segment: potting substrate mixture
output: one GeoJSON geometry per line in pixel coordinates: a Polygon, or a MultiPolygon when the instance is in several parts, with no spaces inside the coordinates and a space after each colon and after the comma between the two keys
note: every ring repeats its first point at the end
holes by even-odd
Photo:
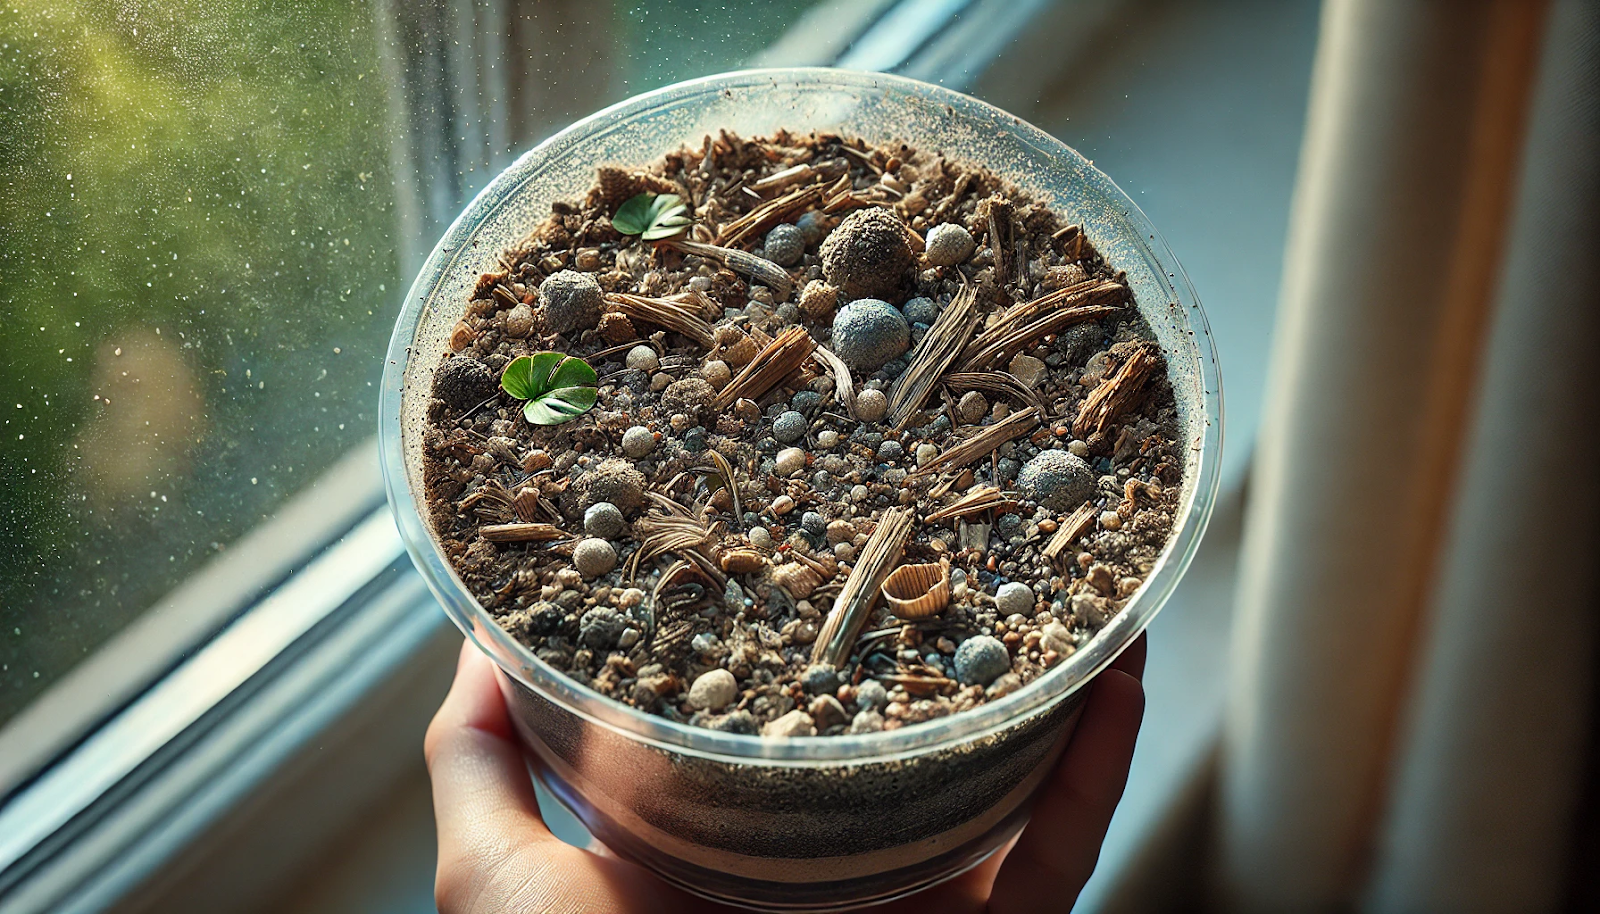
{"type": "Polygon", "coordinates": [[[948,716],[1014,691],[1088,642],[1143,584],[1171,533],[1184,471],[1179,417],[1164,358],[1124,279],[1078,227],[982,168],[902,145],[877,147],[840,135],[779,133],[769,138],[711,137],[645,168],[602,167],[584,200],[553,203],[551,215],[479,280],[434,377],[423,450],[430,524],[460,578],[500,625],[554,668],[610,698],[679,721],[725,731],[778,736],[875,732],[948,716]],[[532,424],[500,380],[512,360],[543,351],[584,359],[597,374],[593,408],[553,425],[532,424]],[[688,212],[640,238],[635,215],[676,202],[688,212]]]}

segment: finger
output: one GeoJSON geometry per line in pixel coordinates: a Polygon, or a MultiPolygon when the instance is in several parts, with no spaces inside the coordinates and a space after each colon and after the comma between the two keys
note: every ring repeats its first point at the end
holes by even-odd
{"type": "Polygon", "coordinates": [[[1143,632],[1109,665],[1108,669],[1119,670],[1142,682],[1142,676],[1145,666],[1147,654],[1147,632],[1143,632]]]}
{"type": "Polygon", "coordinates": [[[1076,731],[1034,809],[1029,824],[1002,864],[990,900],[990,911],[999,914],[1045,910],[1069,910],[1092,873],[1111,817],[1124,789],[1144,706],[1143,687],[1133,675],[1110,667],[1096,678],[1076,731]]]}

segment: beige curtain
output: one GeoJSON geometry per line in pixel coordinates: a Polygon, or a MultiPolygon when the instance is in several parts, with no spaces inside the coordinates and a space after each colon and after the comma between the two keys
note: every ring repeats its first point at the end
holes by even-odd
{"type": "Polygon", "coordinates": [[[1221,761],[1218,885],[1227,910],[1532,911],[1556,909],[1565,888],[1591,708],[1600,505],[1597,423],[1600,255],[1595,222],[1600,31],[1594,2],[1333,0],[1326,3],[1286,262],[1279,328],[1241,558],[1233,686],[1221,761]]]}

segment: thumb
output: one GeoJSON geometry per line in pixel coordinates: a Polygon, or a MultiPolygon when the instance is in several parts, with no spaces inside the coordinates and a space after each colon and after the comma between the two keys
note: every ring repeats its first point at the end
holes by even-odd
{"type": "Polygon", "coordinates": [[[431,782],[438,839],[438,890],[457,899],[481,896],[486,878],[533,844],[556,841],[539,816],[536,797],[524,758],[514,738],[492,661],[469,642],[464,643],[452,688],[430,724],[423,745],[431,782]]]}

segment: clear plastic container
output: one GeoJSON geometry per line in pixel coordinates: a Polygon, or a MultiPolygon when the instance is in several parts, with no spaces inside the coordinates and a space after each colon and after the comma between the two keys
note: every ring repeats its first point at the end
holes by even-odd
{"type": "Polygon", "coordinates": [[[543,783],[610,849],[690,891],[725,902],[772,910],[843,908],[903,895],[958,874],[993,853],[1025,824],[1030,799],[1068,740],[1089,682],[1143,630],[1172,593],[1198,546],[1216,497],[1221,444],[1221,397],[1214,347],[1200,304],[1170,251],[1132,201],[1074,150],[1012,115],[962,94],[907,78],[825,69],[749,70],[691,81],[638,96],[580,121],[525,154],[481,192],[443,235],[405,300],[387,356],[380,415],[383,474],[399,530],[418,569],[452,619],[500,667],[503,691],[543,783]],[[479,274],[495,269],[497,256],[542,220],[555,200],[581,198],[603,163],[643,164],[722,129],[748,136],[780,130],[836,132],[878,142],[899,141],[990,168],[1079,222],[1110,264],[1125,271],[1140,308],[1165,351],[1189,448],[1178,523],[1158,564],[1138,594],[1092,641],[1019,691],[965,713],[891,731],[852,736],[777,739],[725,733],[681,725],[610,700],[560,675],[498,627],[449,567],[425,521],[420,454],[431,375],[479,274]]]}

